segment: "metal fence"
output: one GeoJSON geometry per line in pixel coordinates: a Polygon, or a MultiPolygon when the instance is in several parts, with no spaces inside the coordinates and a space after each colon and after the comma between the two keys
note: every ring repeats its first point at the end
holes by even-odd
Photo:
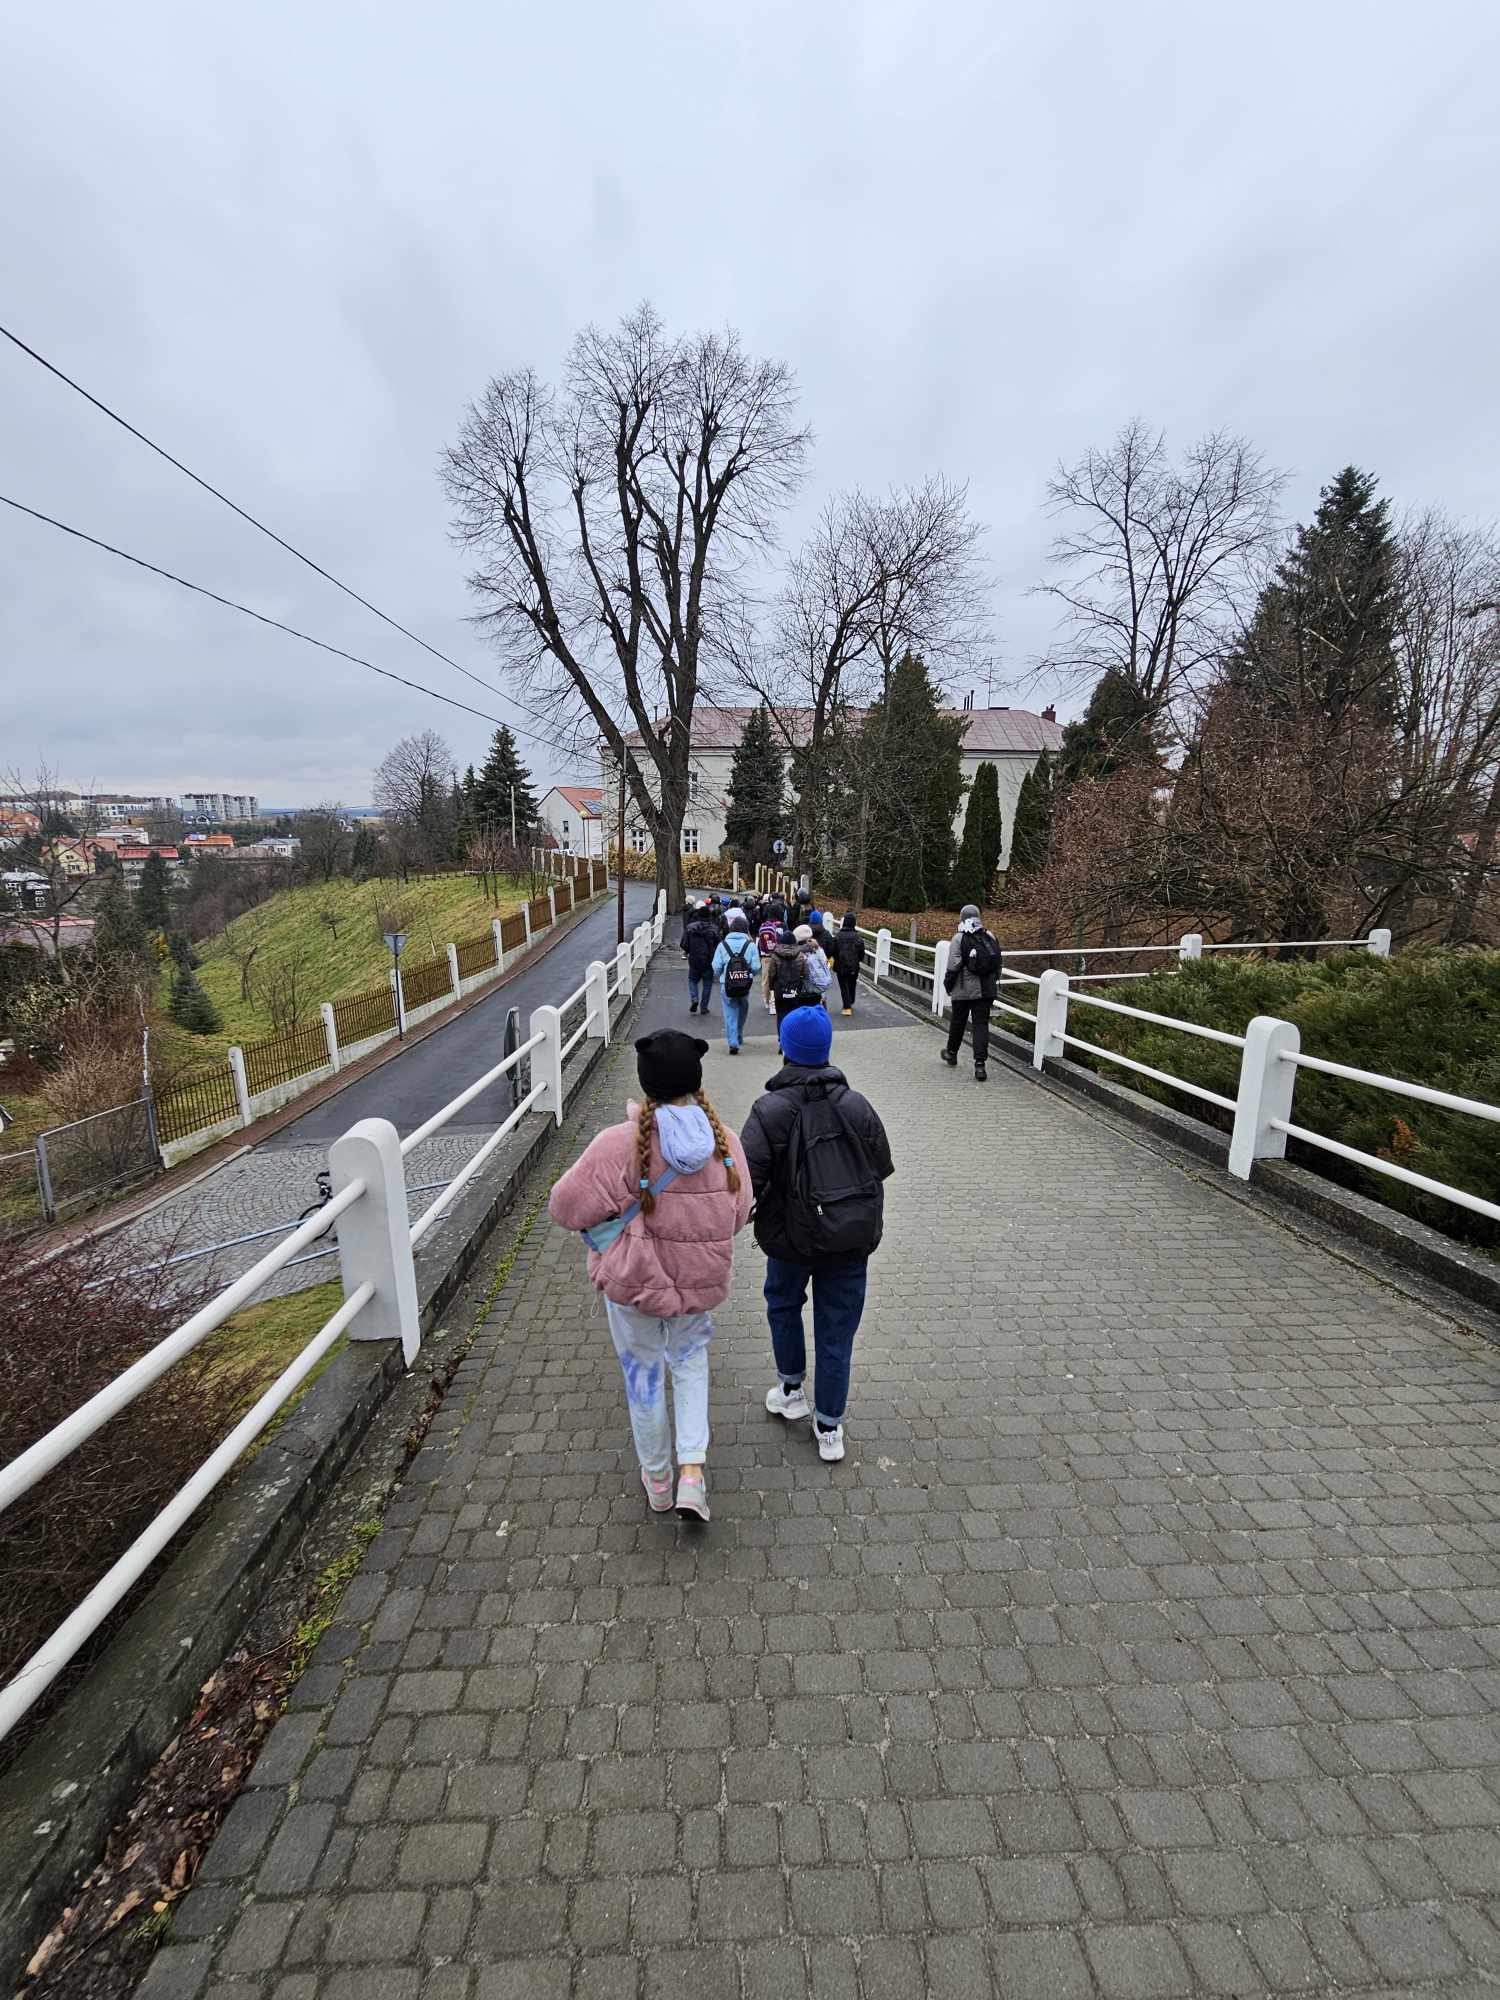
{"type": "Polygon", "coordinates": [[[520,912],[504,917],[501,924],[501,940],[503,949],[507,952],[521,948],[526,940],[526,925],[524,917],[520,912]]]}
{"type": "Polygon", "coordinates": [[[394,990],[388,986],[369,990],[333,1002],[336,1034],[341,1050],[380,1034],[394,1030],[397,1025],[394,990]]]}
{"type": "Polygon", "coordinates": [[[403,966],[401,974],[403,1000],[407,1009],[419,1007],[451,993],[450,973],[447,958],[445,953],[410,972],[403,966]]]}
{"type": "Polygon", "coordinates": [[[231,1065],[225,1060],[181,1076],[156,1095],[155,1106],[158,1134],[163,1144],[178,1140],[240,1115],[231,1065]]]}
{"type": "Polygon", "coordinates": [[[49,1223],[111,1192],[145,1178],[158,1171],[159,1159],[152,1105],[145,1097],[41,1133],[35,1142],[39,1196],[44,1217],[49,1223]]]}
{"type": "Polygon", "coordinates": [[[492,968],[496,962],[494,931],[488,931],[480,935],[458,942],[455,947],[460,978],[468,978],[492,968]]]}
{"type": "Polygon", "coordinates": [[[327,1041],[321,1019],[244,1046],[243,1052],[249,1093],[254,1096],[329,1064],[327,1041]]]}

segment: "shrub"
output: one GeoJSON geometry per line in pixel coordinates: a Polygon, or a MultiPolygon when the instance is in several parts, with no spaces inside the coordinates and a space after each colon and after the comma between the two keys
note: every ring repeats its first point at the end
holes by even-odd
{"type": "MultiPolygon", "coordinates": [[[[243,1376],[200,1346],[8,1509],[0,1542],[0,1682],[9,1679],[236,1422],[246,1394],[243,1376]]],[[[11,1461],[188,1316],[204,1299],[164,1282],[164,1274],[125,1276],[125,1255],[103,1244],[77,1246],[38,1263],[35,1244],[0,1243],[0,1462],[11,1461]]]]}
{"type": "Polygon", "coordinates": [[[215,1034],[221,1030],[220,1018],[210,997],[190,969],[183,968],[174,977],[171,993],[170,1012],[174,1021],[191,1032],[202,1035],[215,1034]]]}
{"type": "MultiPolygon", "coordinates": [[[[1383,959],[1347,952],[1317,962],[1210,958],[1132,983],[1128,1004],[1240,1034],[1256,1014],[1294,1021],[1307,1054],[1500,1104],[1500,952],[1433,951],[1383,959]]],[[[1293,1122],[1493,1201],[1500,1201],[1500,1157],[1492,1124],[1304,1069],[1298,1075],[1293,1122]]],[[[1082,1009],[1088,1024],[1075,1030],[1088,1039],[1232,1098],[1237,1090],[1239,1051],[1099,1010],[1082,1009]]],[[[1289,1158],[1452,1236],[1485,1246],[1500,1243],[1500,1227],[1444,1200],[1293,1141],[1289,1158]]],[[[1229,1129],[1230,1115],[1072,1051],[1135,1089],[1229,1129]]]]}

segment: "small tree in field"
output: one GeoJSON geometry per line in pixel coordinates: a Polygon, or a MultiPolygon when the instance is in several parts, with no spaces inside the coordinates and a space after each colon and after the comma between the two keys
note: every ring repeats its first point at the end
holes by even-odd
{"type": "Polygon", "coordinates": [[[175,974],[171,989],[170,1013],[178,1025],[195,1034],[213,1034],[220,1031],[221,1022],[211,999],[191,969],[183,968],[175,974]]]}

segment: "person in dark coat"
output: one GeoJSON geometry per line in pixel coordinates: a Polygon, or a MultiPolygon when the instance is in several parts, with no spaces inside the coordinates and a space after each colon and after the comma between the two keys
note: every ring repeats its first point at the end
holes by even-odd
{"type": "Polygon", "coordinates": [[[713,986],[712,963],[721,940],[721,933],[705,902],[692,912],[682,934],[681,949],[687,958],[690,996],[690,1014],[709,1013],[713,986]]]}
{"type": "Polygon", "coordinates": [[[984,929],[978,907],[968,903],[961,912],[959,929],[951,942],[945,985],[951,1004],[950,1031],[941,1058],[951,1067],[956,1067],[966,1027],[972,1025],[975,1081],[986,1082],[990,1010],[996,997],[1001,967],[1001,949],[993,935],[984,929]]]}
{"type": "Polygon", "coordinates": [[[850,1017],[854,1009],[859,973],[867,955],[865,942],[856,926],[855,914],[852,910],[845,913],[840,930],[834,939],[830,958],[839,983],[843,1014],[850,1017]]]}
{"type": "Polygon", "coordinates": [[[781,1024],[780,1038],[784,1064],[752,1108],[741,1136],[756,1198],[754,1221],[757,1242],[768,1258],[764,1292],[778,1379],[765,1398],[767,1412],[793,1422],[813,1413],[820,1458],[833,1463],[844,1457],[844,1424],[852,1350],[864,1305],[869,1257],[878,1246],[883,1228],[883,1183],[894,1171],[888,1138],[880,1118],[866,1098],[850,1089],[842,1071],[829,1062],[833,1024],[823,1007],[795,1008],[781,1024]],[[810,1260],[791,1235],[796,1193],[793,1183],[792,1142],[804,1110],[825,1101],[836,1106],[839,1120],[860,1151],[870,1185],[856,1200],[858,1214],[840,1223],[867,1246],[845,1255],[810,1260]],[[816,1398],[810,1407],[805,1393],[806,1353],[803,1307],[812,1286],[816,1398]]]}
{"type": "Polygon", "coordinates": [[[802,925],[794,932],[782,931],[766,962],[766,996],[773,1003],[779,1026],[791,1011],[804,1007],[822,1007],[822,990],[829,982],[827,970],[818,970],[822,963],[809,926],[802,925]]]}
{"type": "Polygon", "coordinates": [[[823,913],[815,909],[810,912],[807,920],[812,932],[814,939],[831,963],[834,940],[833,934],[827,929],[823,913]]]}

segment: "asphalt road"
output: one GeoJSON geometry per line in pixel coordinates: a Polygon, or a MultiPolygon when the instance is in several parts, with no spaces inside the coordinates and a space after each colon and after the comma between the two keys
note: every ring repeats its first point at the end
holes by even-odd
{"type": "MultiPolygon", "coordinates": [[[[259,1152],[326,1146],[362,1117],[387,1117],[403,1137],[502,1057],[505,1022],[510,1006],[520,1009],[522,1039],[531,1009],[558,1001],[580,985],[592,960],[611,956],[616,948],[616,906],[612,896],[527,970],[400,1055],[322,1103],[260,1145],[259,1152]]],[[[444,1131],[494,1130],[510,1111],[510,1091],[503,1081],[473,1101],[444,1131]]],[[[655,900],[653,884],[630,882],[626,886],[626,934],[650,914],[655,900]]]]}

